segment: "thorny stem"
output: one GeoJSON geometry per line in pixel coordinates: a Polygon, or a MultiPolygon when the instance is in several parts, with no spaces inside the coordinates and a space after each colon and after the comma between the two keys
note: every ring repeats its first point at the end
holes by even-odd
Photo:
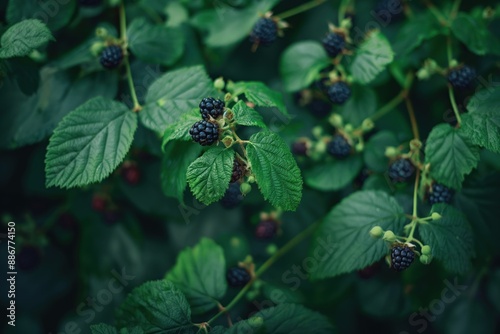
{"type": "Polygon", "coordinates": [[[307,228],[297,235],[286,244],[280,249],[271,257],[255,272],[255,276],[248,282],[226,307],[223,307],[223,311],[221,311],[214,316],[206,322],[209,324],[216,320],[218,318],[224,313],[226,313],[233,308],[246,293],[257,279],[279,259],[300,243],[312,233],[316,230],[320,223],[320,220],[307,228]]]}
{"type": "Polygon", "coordinates": [[[320,5],[326,1],[327,0],[313,0],[315,1],[308,2],[302,5],[296,7],[287,11],[282,13],[283,14],[276,15],[276,18],[283,20],[284,19],[298,14],[306,11],[320,5]]]}
{"type": "Polygon", "coordinates": [[[128,42],[127,44],[126,27],[127,29],[125,6],[123,1],[122,1],[119,8],[120,24],[120,31],[121,39],[123,42],[123,46],[125,50],[124,64],[126,69],[127,80],[131,94],[132,100],[134,105],[133,107],[133,111],[136,112],[140,111],[142,108],[138,100],[133,80],[132,75],[128,54],[126,50],[128,42]]]}

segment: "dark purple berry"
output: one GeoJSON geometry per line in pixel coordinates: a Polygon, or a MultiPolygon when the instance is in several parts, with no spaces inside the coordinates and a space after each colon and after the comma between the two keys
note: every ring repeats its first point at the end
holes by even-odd
{"type": "Polygon", "coordinates": [[[242,164],[238,159],[235,159],[233,165],[232,175],[231,176],[230,183],[233,183],[239,181],[243,177],[245,172],[245,168],[242,164]]]}
{"type": "Polygon", "coordinates": [[[391,268],[396,271],[400,272],[406,269],[411,265],[414,260],[415,256],[413,250],[406,245],[402,244],[397,244],[391,248],[391,268]]]}
{"type": "Polygon", "coordinates": [[[117,67],[121,64],[122,61],[124,56],[123,51],[121,47],[117,45],[113,45],[106,47],[102,52],[100,58],[100,62],[103,67],[107,69],[113,69],[117,67]]]}
{"type": "Polygon", "coordinates": [[[243,196],[240,189],[240,184],[237,182],[230,184],[223,197],[220,202],[223,207],[227,209],[232,209],[236,207],[242,202],[243,198],[243,196]]]}
{"type": "Polygon", "coordinates": [[[331,31],[322,41],[322,43],[324,48],[330,57],[334,58],[342,52],[345,47],[345,37],[340,34],[332,32],[331,31]]]}
{"type": "Polygon", "coordinates": [[[232,287],[241,287],[246,285],[251,279],[250,273],[245,269],[240,267],[230,267],[226,273],[226,277],[228,285],[232,287]]]}
{"type": "Polygon", "coordinates": [[[428,199],[430,204],[445,203],[449,204],[452,200],[454,194],[454,190],[447,187],[441,184],[437,183],[433,183],[432,186],[428,199]]]}
{"type": "Polygon", "coordinates": [[[260,222],[259,223],[256,228],[255,233],[256,237],[259,239],[265,239],[263,240],[271,239],[275,236],[278,230],[278,224],[275,220],[269,219],[267,219],[260,222]]]}
{"type": "Polygon", "coordinates": [[[307,156],[308,154],[308,150],[309,150],[307,142],[305,140],[299,139],[292,144],[292,153],[297,156],[307,156]]]}
{"type": "Polygon", "coordinates": [[[405,182],[409,180],[415,172],[415,168],[409,159],[403,158],[399,158],[390,164],[388,172],[389,177],[392,182],[399,183],[405,182]]]}
{"type": "Polygon", "coordinates": [[[351,146],[345,137],[339,134],[335,134],[332,139],[327,145],[327,152],[332,156],[338,159],[344,159],[348,157],[351,153],[351,146]]]}
{"type": "Polygon", "coordinates": [[[468,66],[464,65],[464,66],[457,68],[451,69],[448,74],[447,78],[450,84],[455,88],[464,90],[472,87],[473,81],[477,76],[477,72],[472,68],[468,66]]]}
{"type": "Polygon", "coordinates": [[[193,125],[189,131],[189,133],[194,141],[198,143],[203,146],[208,146],[213,144],[218,141],[219,133],[219,128],[217,123],[212,123],[206,120],[202,120],[197,122],[193,125]]]}
{"type": "Polygon", "coordinates": [[[209,98],[205,98],[200,102],[199,106],[201,115],[203,119],[208,121],[210,119],[210,115],[213,119],[216,119],[223,115],[225,106],[225,104],[222,100],[213,98],[211,97],[207,97],[209,98]]]}
{"type": "Polygon", "coordinates": [[[277,24],[273,19],[269,18],[260,18],[254,26],[250,36],[250,41],[255,44],[266,46],[273,44],[276,40],[278,35],[278,28],[277,24]]]}
{"type": "Polygon", "coordinates": [[[349,86],[344,82],[342,81],[338,81],[340,82],[336,82],[329,87],[328,86],[327,94],[330,101],[334,104],[341,105],[345,103],[349,98],[351,95],[351,90],[349,86]]]}

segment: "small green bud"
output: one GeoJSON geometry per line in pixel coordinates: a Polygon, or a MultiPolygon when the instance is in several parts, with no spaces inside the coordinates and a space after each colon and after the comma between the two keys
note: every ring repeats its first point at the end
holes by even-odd
{"type": "Polygon", "coordinates": [[[90,50],[92,55],[97,56],[102,52],[105,47],[105,45],[103,42],[99,41],[92,44],[90,50]]]}
{"type": "Polygon", "coordinates": [[[368,118],[364,120],[363,121],[361,126],[363,131],[369,131],[373,129],[374,127],[375,126],[373,121],[369,118],[368,118]]]}
{"type": "Polygon", "coordinates": [[[389,158],[393,158],[397,156],[399,154],[399,150],[397,148],[389,146],[390,147],[386,147],[385,152],[385,156],[389,158]]]}
{"type": "Polygon", "coordinates": [[[221,77],[217,78],[214,82],[214,88],[218,90],[223,90],[225,86],[225,82],[223,78],[221,77]]]}
{"type": "Polygon", "coordinates": [[[419,257],[421,258],[419,258],[421,263],[426,265],[430,263],[431,261],[431,257],[427,255],[424,255],[424,254],[419,257]]]}
{"type": "Polygon", "coordinates": [[[314,151],[318,153],[323,154],[326,152],[327,145],[324,141],[320,140],[322,141],[317,142],[315,146],[314,144],[314,151]]]}
{"type": "Polygon", "coordinates": [[[341,22],[340,27],[346,29],[346,30],[350,30],[352,26],[352,23],[351,18],[344,18],[341,22]]]}
{"type": "Polygon", "coordinates": [[[232,97],[231,93],[226,93],[224,97],[225,102],[227,102],[231,100],[232,98],[232,97]]]}
{"type": "Polygon", "coordinates": [[[354,126],[353,128],[352,124],[346,124],[344,128],[345,131],[349,133],[353,131],[354,130],[354,126]]]}
{"type": "Polygon", "coordinates": [[[381,238],[384,234],[384,233],[383,229],[379,226],[376,226],[372,228],[369,233],[374,238],[381,238]]]}
{"type": "Polygon", "coordinates": [[[268,245],[266,249],[266,253],[271,256],[275,254],[277,252],[278,248],[275,244],[271,244],[269,245],[268,245]]]}
{"type": "Polygon", "coordinates": [[[424,68],[420,68],[422,69],[418,70],[416,75],[418,79],[422,80],[426,80],[430,78],[431,76],[431,75],[428,69],[424,68]]]}
{"type": "Polygon", "coordinates": [[[428,245],[424,245],[421,249],[422,254],[425,255],[431,255],[431,247],[428,245]]]}
{"type": "Polygon", "coordinates": [[[457,67],[459,64],[457,60],[454,59],[449,62],[449,67],[452,68],[457,67]]]}
{"type": "Polygon", "coordinates": [[[432,220],[435,220],[433,221],[441,219],[442,217],[439,213],[435,212],[434,211],[431,215],[432,220]]]}
{"type": "Polygon", "coordinates": [[[383,240],[387,241],[392,242],[396,240],[396,236],[392,231],[388,230],[389,231],[385,231],[383,235],[383,240]]]}
{"type": "Polygon", "coordinates": [[[247,195],[252,189],[252,188],[251,184],[245,182],[240,185],[240,190],[243,195],[247,195]]]}
{"type": "Polygon", "coordinates": [[[421,149],[422,147],[422,142],[420,140],[414,139],[410,141],[410,148],[412,151],[416,151],[421,149]]]}
{"type": "Polygon", "coordinates": [[[337,128],[339,128],[343,126],[343,119],[341,115],[337,114],[333,114],[329,117],[329,121],[331,125],[337,128]]]}
{"type": "Polygon", "coordinates": [[[251,301],[252,300],[256,299],[259,296],[260,292],[256,290],[252,291],[247,292],[246,296],[247,300],[251,301]]]}
{"type": "Polygon", "coordinates": [[[322,137],[323,131],[323,129],[319,126],[317,126],[312,129],[312,133],[315,138],[319,138],[322,137]]]}
{"type": "Polygon", "coordinates": [[[252,174],[251,176],[249,176],[247,180],[249,184],[250,183],[255,183],[255,178],[252,174]]]}
{"type": "Polygon", "coordinates": [[[358,152],[362,152],[364,149],[364,143],[360,142],[355,145],[355,150],[358,152]]]}
{"type": "Polygon", "coordinates": [[[108,35],[108,33],[107,29],[103,28],[104,27],[100,27],[96,29],[95,33],[97,37],[105,39],[108,35]]]}

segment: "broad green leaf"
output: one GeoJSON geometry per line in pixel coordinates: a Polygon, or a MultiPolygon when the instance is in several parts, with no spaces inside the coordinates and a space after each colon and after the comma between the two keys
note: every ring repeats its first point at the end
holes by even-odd
{"type": "Polygon", "coordinates": [[[240,125],[249,126],[254,126],[262,128],[267,128],[267,127],[263,120],[261,115],[254,109],[247,106],[245,102],[240,100],[232,109],[234,116],[235,122],[240,125]]]}
{"type": "Polygon", "coordinates": [[[381,318],[385,318],[402,316],[406,316],[412,311],[410,300],[404,290],[404,283],[398,275],[384,275],[380,272],[377,279],[363,279],[357,281],[356,294],[361,310],[368,315],[381,318]]]}
{"type": "Polygon", "coordinates": [[[182,56],[184,49],[184,37],[181,30],[158,25],[151,24],[146,19],[141,17],[134,20],[130,25],[127,30],[129,46],[133,54],[143,61],[169,66],[176,62],[182,56]]]}
{"type": "Polygon", "coordinates": [[[62,0],[52,1],[24,0],[10,0],[8,3],[6,17],[8,23],[13,24],[26,19],[36,19],[45,23],[51,31],[55,31],[67,25],[70,21],[76,8],[77,2],[75,1],[62,0]]]}
{"type": "Polygon", "coordinates": [[[465,136],[463,131],[458,130],[447,124],[440,124],[435,126],[429,135],[426,145],[425,150],[426,163],[430,163],[431,176],[439,182],[449,187],[456,189],[460,189],[466,174],[468,174],[476,167],[479,160],[479,149],[471,143],[468,137],[465,136]]]}
{"type": "Polygon", "coordinates": [[[469,113],[463,115],[463,120],[462,127],[464,132],[472,143],[486,148],[496,153],[500,153],[500,110],[498,106],[500,105],[500,87],[494,87],[477,92],[470,101],[467,107],[469,113]]]}
{"type": "Polygon", "coordinates": [[[389,163],[388,159],[385,155],[385,149],[390,146],[396,147],[401,143],[398,139],[395,134],[389,131],[381,131],[376,134],[367,141],[364,151],[364,160],[368,169],[373,171],[382,173],[386,171],[388,167],[389,163]]]}
{"type": "Polygon", "coordinates": [[[27,55],[37,48],[54,39],[50,31],[45,24],[38,20],[34,19],[28,19],[30,20],[25,20],[11,26],[2,36],[0,40],[1,45],[0,50],[0,58],[22,57],[27,55]]]}
{"type": "Polygon", "coordinates": [[[304,333],[331,334],[336,332],[331,324],[324,315],[321,314],[308,309],[301,305],[295,304],[280,304],[280,305],[260,311],[256,316],[264,318],[264,326],[269,333],[278,334],[300,334],[304,333]]]}
{"type": "Polygon", "coordinates": [[[198,157],[202,150],[202,147],[196,143],[177,141],[171,141],[164,149],[164,153],[162,160],[161,182],[163,191],[166,196],[177,198],[183,204],[183,196],[187,183],[187,171],[190,164],[198,157]]]}
{"type": "Polygon", "coordinates": [[[208,33],[203,40],[210,47],[222,47],[237,43],[249,35],[255,23],[261,18],[261,14],[270,10],[279,0],[264,0],[256,2],[244,9],[236,9],[228,5],[217,2],[214,9],[199,11],[192,19],[191,23],[197,28],[208,33]]]}
{"type": "Polygon", "coordinates": [[[118,334],[118,331],[112,326],[105,324],[96,324],[98,325],[93,325],[90,327],[92,334],[118,334]]]}
{"type": "Polygon", "coordinates": [[[281,137],[274,133],[270,132],[260,132],[251,136],[250,142],[247,146],[247,152],[252,171],[255,176],[259,187],[265,199],[269,201],[273,206],[288,211],[295,210],[298,206],[301,200],[302,194],[302,180],[299,169],[294,158],[290,152],[288,147],[281,137]]]}
{"type": "Polygon", "coordinates": [[[466,13],[461,13],[458,14],[453,22],[451,29],[456,38],[463,42],[466,47],[471,51],[479,55],[493,54],[500,55],[500,42],[489,30],[484,21],[477,19],[466,13]]]}
{"type": "Polygon", "coordinates": [[[274,107],[278,109],[284,116],[289,116],[288,112],[285,105],[282,94],[269,88],[261,82],[239,82],[233,85],[233,91],[235,95],[244,94],[247,100],[253,103],[257,106],[262,107],[274,107]]]}
{"type": "Polygon", "coordinates": [[[219,300],[224,297],[227,287],[225,276],[226,269],[225,260],[222,248],[213,241],[209,239],[203,238],[194,248],[187,248],[180,253],[177,259],[177,263],[166,276],[166,279],[174,283],[185,295],[189,303],[194,314],[201,314],[217,307],[219,300]]]}
{"type": "Polygon", "coordinates": [[[373,89],[367,86],[365,86],[354,84],[352,87],[352,96],[344,105],[338,108],[338,112],[343,118],[345,123],[351,124],[355,127],[359,127],[365,119],[370,117],[376,112],[377,104],[377,100],[376,95],[373,89]]]}
{"type": "Polygon", "coordinates": [[[303,41],[293,44],[284,51],[281,57],[280,66],[280,72],[283,79],[285,90],[288,92],[295,92],[307,87],[316,79],[320,71],[330,64],[330,60],[323,47],[319,42],[313,41],[303,41]]]}
{"type": "Polygon", "coordinates": [[[179,120],[175,123],[168,126],[165,131],[163,135],[162,147],[163,151],[169,142],[173,140],[177,140],[188,141],[192,139],[189,133],[190,128],[197,122],[201,120],[200,110],[197,108],[180,116],[179,120]]]}
{"type": "Polygon", "coordinates": [[[156,80],[149,88],[146,98],[146,105],[140,114],[140,119],[145,126],[159,133],[163,133],[168,126],[178,121],[180,116],[198,106],[199,102],[205,97],[215,94],[212,81],[208,76],[202,66],[194,66],[168,72],[156,80]]]}
{"type": "Polygon", "coordinates": [[[329,161],[317,164],[313,167],[304,173],[305,183],[312,188],[323,191],[336,191],[341,189],[352,183],[363,167],[363,160],[361,155],[357,154],[342,160],[329,161]]]}
{"type": "Polygon", "coordinates": [[[147,333],[155,332],[168,334],[185,333],[196,333],[196,328],[191,322],[191,311],[186,298],[176,286],[167,280],[161,280],[157,281],[150,281],[134,289],[128,296],[117,311],[116,320],[118,327],[133,327],[137,326],[147,333]]]}
{"type": "Polygon", "coordinates": [[[189,165],[187,172],[187,181],[194,196],[201,202],[208,205],[219,200],[224,196],[225,192],[228,188],[232,172],[235,152],[229,148],[214,147],[205,152],[202,156],[189,165]]]}
{"type": "Polygon", "coordinates": [[[394,198],[381,191],[359,191],[342,200],[326,217],[317,231],[311,250],[321,249],[325,255],[317,269],[310,274],[316,279],[331,277],[361,269],[379,260],[387,254],[388,250],[386,243],[381,240],[372,238],[369,234],[370,229],[375,226],[380,226],[385,230],[392,230],[396,234],[401,232],[406,219],[402,208],[394,198]]]}
{"type": "Polygon", "coordinates": [[[374,31],[369,34],[367,38],[356,51],[354,58],[351,64],[351,72],[355,81],[361,84],[367,84],[374,80],[386,67],[389,64],[393,61],[394,55],[389,42],[383,34],[379,31],[374,31]]]}
{"type": "Polygon", "coordinates": [[[424,243],[431,247],[433,258],[441,261],[443,265],[447,270],[456,274],[466,274],[471,268],[471,259],[474,255],[474,244],[472,231],[466,218],[462,213],[451,206],[444,204],[437,204],[433,206],[431,211],[439,213],[443,218],[435,221],[430,221],[424,224],[420,224],[418,229],[424,243]]]}
{"type": "Polygon", "coordinates": [[[130,147],[137,125],[137,115],[129,110],[126,106],[120,103],[100,97],[90,100],[64,117],[55,130],[49,142],[46,157],[46,187],[57,186],[63,188],[70,188],[99,182],[106,177],[122,162],[130,147]]]}
{"type": "Polygon", "coordinates": [[[414,16],[406,21],[399,32],[394,45],[394,50],[397,55],[400,56],[406,55],[422,44],[426,40],[430,39],[444,32],[442,27],[436,19],[430,12],[426,12],[426,13],[414,16]]]}

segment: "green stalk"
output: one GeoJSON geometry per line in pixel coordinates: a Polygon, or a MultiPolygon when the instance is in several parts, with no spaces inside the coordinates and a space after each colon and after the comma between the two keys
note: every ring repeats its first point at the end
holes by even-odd
{"type": "Polygon", "coordinates": [[[343,20],[344,20],[345,14],[347,10],[347,8],[351,0],[342,0],[339,8],[338,17],[338,24],[340,25],[343,20]]]}
{"type": "Polygon", "coordinates": [[[275,16],[278,18],[282,20],[289,17],[293,16],[311,9],[322,4],[323,3],[327,1],[325,0],[316,0],[309,2],[289,10],[281,14],[275,16]]]}
{"type": "Polygon", "coordinates": [[[399,105],[404,99],[406,95],[406,90],[403,90],[395,97],[385,105],[378,110],[374,115],[369,118],[373,121],[374,121],[378,120],[399,105]]]}

